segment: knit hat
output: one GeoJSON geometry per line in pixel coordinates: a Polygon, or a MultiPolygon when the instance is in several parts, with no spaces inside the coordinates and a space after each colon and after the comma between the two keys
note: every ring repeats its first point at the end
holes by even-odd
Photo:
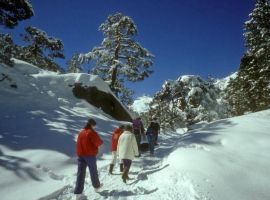
{"type": "Polygon", "coordinates": [[[95,126],[97,124],[95,120],[91,118],[90,118],[87,123],[89,125],[95,126]]]}
{"type": "Polygon", "coordinates": [[[126,124],[124,129],[127,131],[131,131],[132,133],[133,129],[132,125],[128,124],[127,125],[126,124]]]}

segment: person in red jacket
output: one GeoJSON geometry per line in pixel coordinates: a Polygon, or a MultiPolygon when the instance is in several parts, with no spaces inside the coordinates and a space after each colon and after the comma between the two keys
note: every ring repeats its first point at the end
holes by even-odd
{"type": "MultiPolygon", "coordinates": [[[[113,170],[115,163],[116,165],[117,157],[117,146],[120,135],[122,134],[124,130],[124,126],[122,125],[119,126],[119,127],[115,129],[112,135],[111,144],[112,160],[110,164],[109,171],[109,172],[111,175],[113,170]]],[[[122,173],[123,169],[123,164],[121,160],[120,161],[120,170],[122,173]]]]}
{"type": "Polygon", "coordinates": [[[96,162],[96,156],[98,152],[99,148],[103,143],[103,142],[97,133],[93,128],[97,125],[96,124],[95,120],[91,119],[89,119],[86,125],[83,130],[80,131],[78,137],[77,141],[76,150],[78,158],[78,167],[76,184],[74,192],[78,196],[82,195],[83,190],[84,186],[86,171],[87,165],[89,169],[92,185],[95,189],[97,191],[102,185],[99,180],[96,162]]]}

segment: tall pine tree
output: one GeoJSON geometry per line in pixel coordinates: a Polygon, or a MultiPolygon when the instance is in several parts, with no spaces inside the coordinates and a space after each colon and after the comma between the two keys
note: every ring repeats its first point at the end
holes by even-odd
{"type": "Polygon", "coordinates": [[[232,109],[236,115],[240,115],[246,112],[253,112],[262,110],[270,107],[270,5],[269,0],[257,0],[254,9],[250,15],[249,14],[250,19],[245,23],[245,31],[244,35],[245,39],[245,43],[247,48],[247,52],[244,56],[241,62],[237,78],[235,80],[231,81],[228,87],[228,92],[227,97],[232,106],[232,109]]]}
{"type": "Polygon", "coordinates": [[[94,47],[90,53],[84,55],[84,60],[89,60],[94,61],[94,66],[91,72],[100,76],[105,80],[109,82],[112,89],[116,94],[122,90],[121,86],[123,86],[126,81],[136,82],[137,81],[142,81],[152,73],[150,69],[153,63],[153,55],[146,49],[141,46],[134,38],[137,34],[137,28],[134,22],[131,18],[120,13],[118,13],[109,16],[105,22],[100,25],[99,30],[103,32],[105,38],[99,47],[94,47]]]}

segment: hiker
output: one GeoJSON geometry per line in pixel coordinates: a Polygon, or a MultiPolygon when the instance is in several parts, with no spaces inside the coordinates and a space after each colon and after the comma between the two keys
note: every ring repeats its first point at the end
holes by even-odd
{"type": "MultiPolygon", "coordinates": [[[[133,132],[135,136],[138,148],[140,147],[141,139],[142,135],[144,135],[144,127],[140,117],[139,117],[135,119],[134,119],[132,123],[133,127],[133,132]]],[[[139,155],[140,157],[140,153],[139,151],[139,155]]]]}
{"type": "Polygon", "coordinates": [[[87,165],[89,169],[92,185],[97,193],[102,186],[102,185],[99,180],[96,162],[96,156],[100,147],[103,143],[103,142],[96,131],[94,129],[96,125],[96,124],[95,120],[91,119],[89,119],[86,125],[83,130],[80,131],[78,136],[76,149],[78,158],[78,167],[76,184],[74,192],[74,194],[77,194],[77,198],[80,198],[84,189],[84,185],[86,172],[87,165]]]}
{"type": "Polygon", "coordinates": [[[129,179],[128,175],[130,167],[131,167],[132,161],[136,155],[137,157],[139,153],[137,144],[136,139],[133,133],[132,132],[132,126],[130,125],[126,125],[124,129],[124,131],[119,138],[117,149],[117,154],[119,155],[119,159],[123,160],[124,170],[123,169],[122,179],[125,184],[127,179],[129,179]]]}
{"type": "Polygon", "coordinates": [[[158,145],[157,140],[158,140],[158,136],[160,132],[160,126],[158,122],[156,117],[154,117],[150,124],[153,124],[151,126],[153,130],[154,136],[154,145],[158,145]]]}
{"type": "Polygon", "coordinates": [[[150,155],[154,155],[155,137],[156,139],[154,131],[154,126],[155,126],[153,122],[152,121],[147,129],[146,134],[149,145],[149,147],[150,155]]]}
{"type": "MultiPolygon", "coordinates": [[[[117,157],[117,147],[119,138],[122,133],[123,133],[124,129],[124,125],[120,125],[119,127],[115,129],[112,135],[111,144],[112,160],[110,164],[109,171],[109,172],[111,175],[113,170],[115,163],[116,165],[117,157]]],[[[123,172],[123,164],[121,159],[120,162],[120,172],[123,172]]]]}

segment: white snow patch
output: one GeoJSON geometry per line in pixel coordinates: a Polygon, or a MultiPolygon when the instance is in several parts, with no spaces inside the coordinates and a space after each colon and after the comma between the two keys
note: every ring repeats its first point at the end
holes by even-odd
{"type": "Polygon", "coordinates": [[[153,98],[148,96],[140,96],[142,97],[138,97],[131,106],[130,108],[137,113],[142,113],[147,112],[150,108],[149,104],[151,103],[153,98]]]}

